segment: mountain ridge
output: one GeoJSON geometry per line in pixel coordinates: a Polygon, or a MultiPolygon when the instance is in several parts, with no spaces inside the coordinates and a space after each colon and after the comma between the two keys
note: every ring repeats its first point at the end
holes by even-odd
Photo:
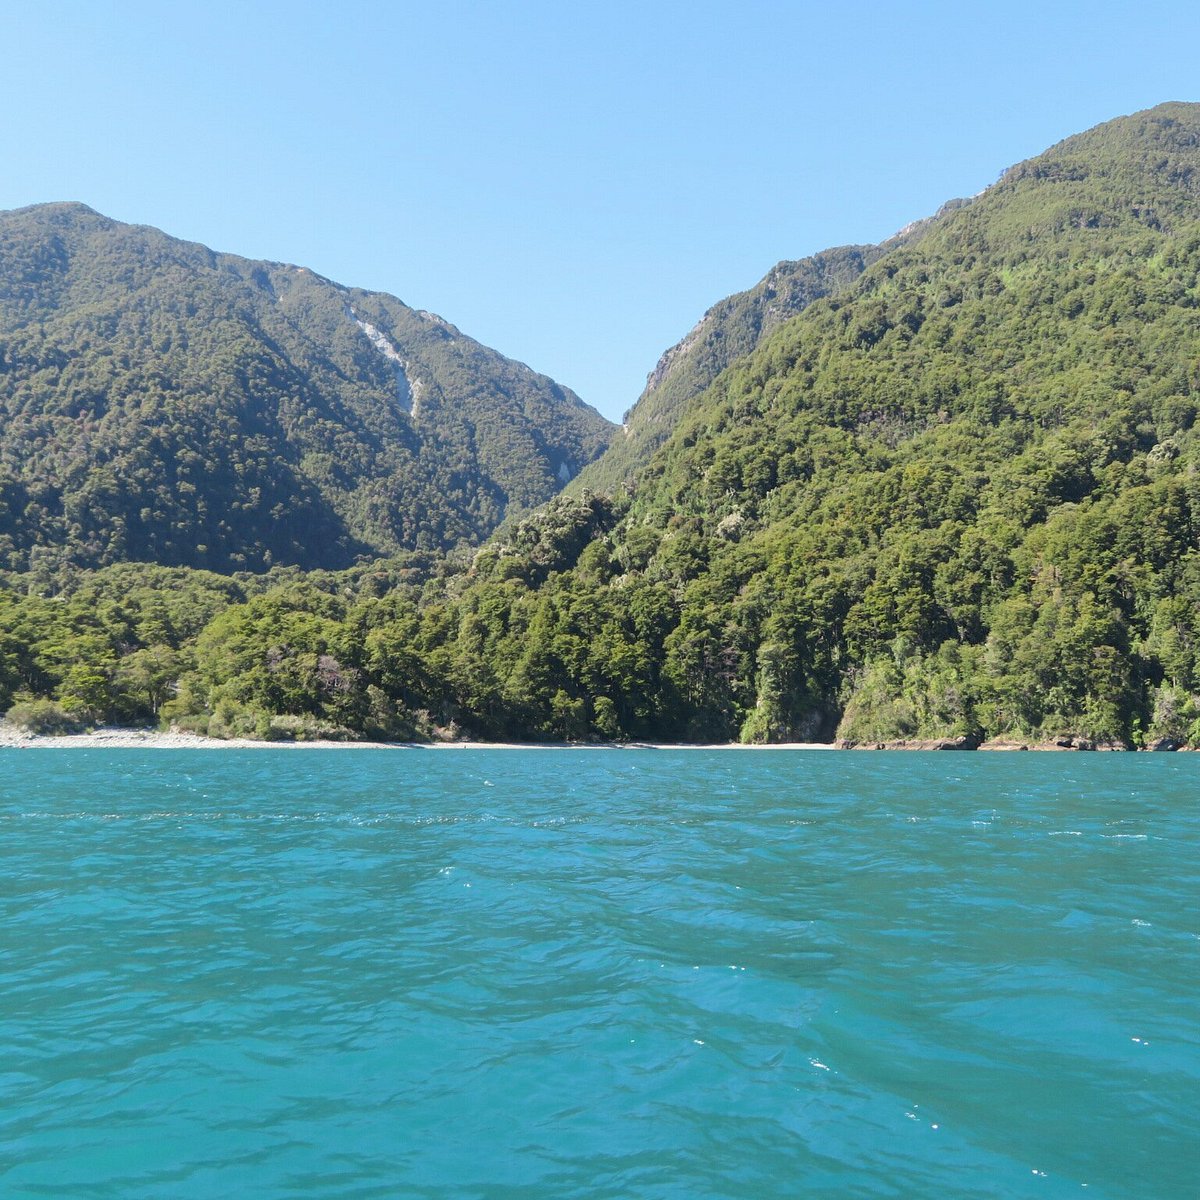
{"type": "Polygon", "coordinates": [[[603,456],[590,465],[567,489],[575,493],[585,488],[607,492],[628,485],[670,435],[690,401],[710,386],[722,371],[749,352],[780,325],[801,313],[809,304],[849,288],[870,265],[890,252],[919,238],[937,219],[971,201],[957,199],[946,202],[933,217],[919,218],[878,244],[856,244],[829,248],[798,260],[780,260],[753,287],[726,297],[710,307],[686,335],[664,352],[648,376],[643,392],[624,417],[623,435],[615,438],[603,456]]]}
{"type": "Polygon", "coordinates": [[[309,566],[346,564],[358,553],[384,554],[481,540],[503,517],[544,501],[603,448],[613,427],[568,389],[463,335],[448,321],[381,293],[344,286],[302,267],[244,258],[171,237],[153,227],[125,225],[74,201],[0,213],[0,493],[9,505],[7,564],[18,565],[35,547],[93,565],[125,558],[228,569],[290,561],[309,566]]]}

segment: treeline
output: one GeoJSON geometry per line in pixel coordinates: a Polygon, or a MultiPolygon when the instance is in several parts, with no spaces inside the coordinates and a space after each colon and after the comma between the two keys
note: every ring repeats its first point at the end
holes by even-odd
{"type": "Polygon", "coordinates": [[[45,596],[29,576],[10,577],[0,595],[0,700],[18,723],[43,732],[102,723],[161,723],[216,736],[418,739],[463,736],[493,739],[768,741],[843,738],[865,742],[959,735],[1032,739],[1072,736],[1114,745],[1199,744],[1200,482],[1169,476],[1060,508],[1053,520],[1020,538],[1001,523],[980,527],[937,512],[921,533],[874,546],[853,526],[754,540],[709,539],[685,518],[658,527],[595,496],[560,501],[518,528],[510,543],[481,549],[467,569],[441,558],[400,559],[348,571],[229,579],[198,572],[126,565],[84,575],[45,596]],[[815,571],[807,555],[819,541],[826,556],[815,571]],[[853,552],[838,559],[829,554],[835,542],[853,552]]]}

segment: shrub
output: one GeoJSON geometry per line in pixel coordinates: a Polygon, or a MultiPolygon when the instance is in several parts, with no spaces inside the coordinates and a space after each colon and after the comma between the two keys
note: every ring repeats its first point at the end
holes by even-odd
{"type": "Polygon", "coordinates": [[[308,715],[276,715],[270,717],[266,730],[262,736],[267,740],[276,741],[304,741],[323,740],[346,741],[358,740],[358,735],[353,731],[343,726],[308,715]]]}
{"type": "Polygon", "coordinates": [[[27,733],[39,736],[78,733],[85,728],[84,722],[64,709],[60,704],[48,699],[36,699],[15,703],[8,711],[5,718],[9,724],[27,733]]]}

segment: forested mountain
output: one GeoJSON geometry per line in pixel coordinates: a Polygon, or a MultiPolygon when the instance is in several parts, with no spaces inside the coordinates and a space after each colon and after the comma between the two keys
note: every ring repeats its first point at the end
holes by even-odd
{"type": "Polygon", "coordinates": [[[159,654],[173,683],[158,715],[213,732],[366,731],[389,737],[453,727],[490,737],[792,740],[838,736],[861,744],[930,737],[1057,739],[1108,745],[1200,744],[1200,105],[1170,104],[1099,126],[1011,169],[976,199],[942,213],[915,239],[887,251],[839,291],[810,303],[684,403],[669,437],[626,491],[562,495],[476,552],[466,568],[413,556],[340,574],[239,579],[234,597],[215,576],[195,582],[212,617],[198,634],[181,615],[159,612],[155,579],[11,577],[0,597],[0,628],[25,630],[0,641],[0,687],[21,704],[52,696],[67,713],[149,712],[150,655],[159,654]]]}
{"type": "Polygon", "coordinates": [[[409,308],[391,296],[342,287],[303,268],[248,260],[107,219],[79,204],[49,204],[0,214],[0,564],[15,568],[46,559],[94,565],[131,559],[225,570],[294,563],[310,567],[347,565],[358,554],[387,554],[406,548],[441,548],[485,537],[505,515],[543,502],[605,448],[614,428],[567,389],[471,340],[439,317],[409,308]]]}
{"type": "MultiPolygon", "coordinates": [[[[710,308],[685,337],[665,352],[649,376],[643,393],[627,415],[623,431],[614,438],[607,451],[570,484],[568,491],[578,493],[585,489],[606,492],[631,484],[671,433],[692,399],[705,390],[727,366],[752,351],[767,335],[818,299],[838,294],[855,282],[868,266],[888,252],[919,239],[937,218],[915,221],[881,244],[837,247],[800,260],[779,262],[754,288],[727,297],[710,308]]],[[[966,202],[955,199],[943,207],[939,216],[966,202]]]]}
{"type": "Polygon", "coordinates": [[[608,539],[625,588],[631,578],[670,581],[677,617],[656,658],[671,685],[687,697],[688,730],[696,734],[783,737],[833,731],[868,740],[951,732],[1035,734],[1065,731],[1123,741],[1150,727],[1179,738],[1195,717],[1200,511],[1195,423],[1200,368],[1200,106],[1172,104],[1097,127],[1010,171],[973,202],[942,215],[919,239],[882,257],[841,295],[814,304],[726,372],[690,409],[637,485],[630,511],[608,539]]]}

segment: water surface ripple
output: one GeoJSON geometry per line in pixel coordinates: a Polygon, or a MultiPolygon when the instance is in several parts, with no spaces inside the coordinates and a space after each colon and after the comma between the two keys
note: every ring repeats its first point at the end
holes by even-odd
{"type": "Polygon", "coordinates": [[[0,750],[0,922],[0,1195],[135,1200],[223,1197],[752,1198],[808,1196],[1195,1200],[1199,1144],[1200,756],[847,754],[629,750],[241,751],[0,750]]]}

